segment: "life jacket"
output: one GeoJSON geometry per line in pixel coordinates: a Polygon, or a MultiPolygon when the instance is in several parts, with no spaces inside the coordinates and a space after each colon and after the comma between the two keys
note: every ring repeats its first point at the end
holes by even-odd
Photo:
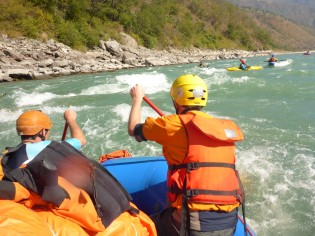
{"type": "Polygon", "coordinates": [[[189,144],[187,154],[182,164],[176,165],[169,165],[168,174],[168,183],[167,181],[169,199],[174,202],[180,193],[188,202],[199,203],[220,204],[227,205],[231,204],[242,203],[243,194],[243,188],[236,169],[235,168],[235,142],[243,140],[243,134],[240,128],[231,120],[223,120],[215,118],[208,118],[189,113],[179,116],[186,129],[189,144]]]}
{"type": "Polygon", "coordinates": [[[78,188],[85,190],[92,200],[96,210],[104,226],[107,227],[120,215],[127,210],[133,214],[138,214],[139,211],[130,205],[131,197],[128,193],[115,178],[115,177],[100,164],[96,161],[90,159],[66,142],[62,142],[52,141],[49,145],[38,154],[33,160],[29,162],[25,168],[19,169],[12,169],[10,165],[12,158],[17,158],[22,157],[26,154],[21,150],[25,149],[25,145],[19,145],[17,148],[11,149],[4,155],[1,161],[5,179],[18,182],[23,186],[33,192],[41,196],[43,192],[43,179],[44,177],[42,165],[44,161],[54,165],[58,171],[58,175],[64,178],[78,188]],[[22,172],[18,174],[15,170],[22,172]]]}
{"type": "Polygon", "coordinates": [[[42,219],[36,212],[31,210],[20,204],[13,202],[9,200],[0,200],[0,216],[1,214],[0,227],[1,235],[5,236],[16,235],[24,235],[41,236],[45,235],[46,236],[51,236],[55,235],[52,231],[48,224],[44,221],[42,219]]]}

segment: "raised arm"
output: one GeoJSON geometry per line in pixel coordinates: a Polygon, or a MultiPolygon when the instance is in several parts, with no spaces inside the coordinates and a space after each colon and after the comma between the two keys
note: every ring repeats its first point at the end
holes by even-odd
{"type": "Polygon", "coordinates": [[[77,115],[76,112],[70,109],[67,109],[64,113],[64,118],[70,129],[71,137],[74,138],[78,139],[81,143],[82,148],[86,143],[86,140],[82,130],[78,124],[77,125],[76,119],[77,115]]]}
{"type": "Polygon", "coordinates": [[[141,105],[143,100],[144,94],[144,90],[142,86],[138,84],[137,84],[131,88],[130,91],[130,95],[132,99],[132,104],[129,116],[128,125],[128,133],[130,136],[134,136],[134,129],[137,124],[141,122],[141,105]]]}

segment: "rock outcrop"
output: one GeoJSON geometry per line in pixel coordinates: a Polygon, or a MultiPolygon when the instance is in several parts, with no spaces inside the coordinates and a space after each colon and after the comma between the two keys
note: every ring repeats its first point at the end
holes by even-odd
{"type": "Polygon", "coordinates": [[[138,45],[133,38],[126,34],[122,33],[122,44],[114,40],[104,41],[100,41],[100,46],[87,52],[82,52],[74,50],[64,44],[56,42],[51,39],[44,43],[33,39],[21,38],[10,38],[5,35],[0,35],[0,82],[9,82],[24,79],[28,80],[39,79],[46,79],[61,76],[84,73],[91,73],[109,71],[136,67],[159,66],[178,64],[197,63],[203,60],[208,60],[229,59],[245,57],[250,57],[258,55],[268,55],[267,51],[259,52],[252,52],[240,50],[201,50],[197,49],[183,50],[179,50],[172,48],[165,50],[150,50],[138,45]]]}

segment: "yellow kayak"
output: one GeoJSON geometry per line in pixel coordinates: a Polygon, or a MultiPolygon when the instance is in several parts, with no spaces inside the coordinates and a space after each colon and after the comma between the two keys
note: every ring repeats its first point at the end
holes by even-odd
{"type": "MultiPolygon", "coordinates": [[[[260,70],[264,68],[261,66],[251,66],[246,70],[260,70]]],[[[226,68],[226,70],[231,71],[241,71],[243,70],[239,69],[239,67],[229,67],[231,68],[226,68]]]]}

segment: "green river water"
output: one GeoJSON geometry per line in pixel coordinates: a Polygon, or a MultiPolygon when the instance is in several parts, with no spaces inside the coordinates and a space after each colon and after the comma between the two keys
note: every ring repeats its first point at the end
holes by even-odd
{"type": "MultiPolygon", "coordinates": [[[[237,164],[246,192],[246,214],[249,224],[259,236],[297,236],[312,236],[315,231],[315,55],[288,54],[276,56],[284,61],[277,67],[254,71],[228,72],[224,68],[238,66],[239,60],[206,61],[208,68],[198,68],[197,64],[192,64],[147,68],[141,68],[94,74],[79,75],[39,81],[25,81],[0,84],[0,143],[2,148],[19,144],[19,139],[15,130],[15,120],[26,109],[40,109],[51,116],[54,125],[51,138],[61,140],[64,125],[63,111],[70,107],[78,113],[77,119],[87,138],[87,144],[83,150],[90,158],[98,159],[100,155],[124,148],[135,156],[151,156],[162,155],[160,146],[150,142],[138,143],[127,135],[127,124],[131,101],[129,93],[130,87],[137,83],[142,84],[146,92],[146,96],[166,114],[173,113],[173,107],[169,95],[169,89],[174,79],[183,73],[194,73],[205,79],[209,89],[208,104],[205,111],[217,117],[233,119],[242,129],[245,135],[244,141],[237,144],[237,164]]],[[[247,60],[248,64],[265,66],[266,57],[254,57],[247,60]]],[[[157,117],[156,112],[143,102],[143,121],[146,116],[157,117]]]]}

